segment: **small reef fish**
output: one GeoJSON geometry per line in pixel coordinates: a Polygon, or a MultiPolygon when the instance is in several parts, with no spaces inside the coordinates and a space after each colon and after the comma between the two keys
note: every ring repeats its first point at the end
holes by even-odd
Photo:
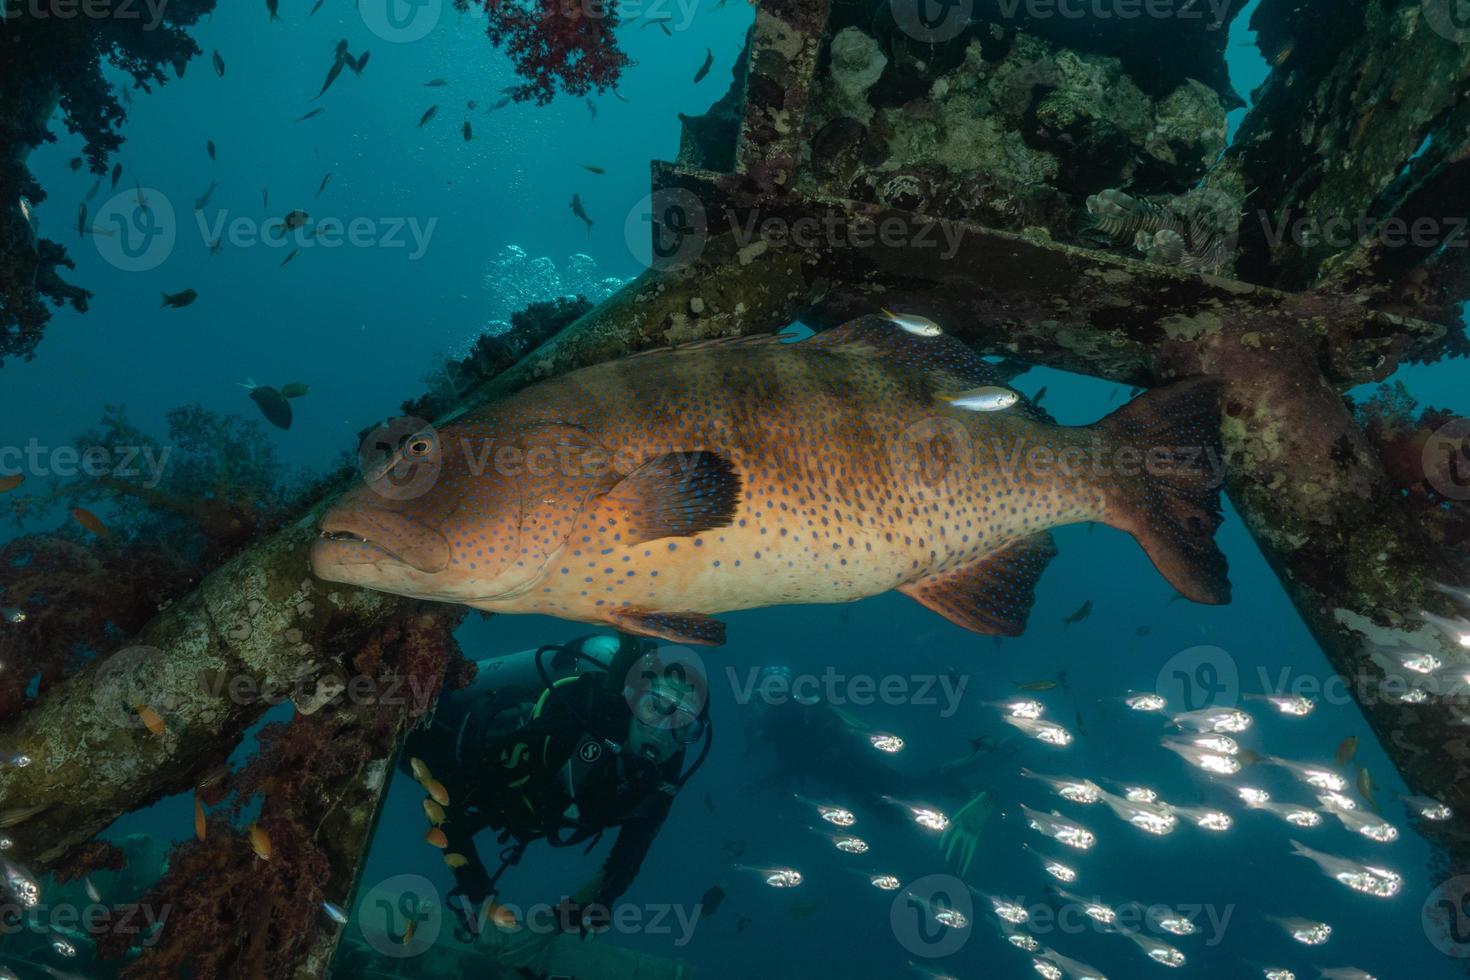
{"type": "Polygon", "coordinates": [[[90,532],[100,537],[106,538],[111,536],[112,532],[95,514],[84,508],[76,508],[71,511],[71,515],[78,525],[90,532]]]}
{"type": "Polygon", "coordinates": [[[280,265],[280,267],[284,267],[295,259],[300,254],[300,248],[295,248],[285,258],[280,265]]]}
{"type": "Polygon", "coordinates": [[[306,121],[322,114],[326,109],[319,107],[309,111],[309,112],[298,118],[294,121],[299,122],[306,121]]]}
{"type": "Polygon", "coordinates": [[[516,929],[519,925],[519,921],[514,911],[502,905],[498,905],[488,898],[482,908],[482,918],[502,930],[508,931],[516,929]]]}
{"type": "Polygon", "coordinates": [[[422,128],[427,123],[436,115],[439,107],[435,105],[426,110],[421,117],[418,123],[418,128],[422,128]]]}
{"type": "Polygon", "coordinates": [[[267,832],[257,824],[252,824],[249,829],[248,834],[250,844],[253,851],[261,860],[269,861],[272,856],[272,847],[270,838],[267,832]]]}
{"type": "Polygon", "coordinates": [[[346,925],[348,921],[348,917],[345,911],[339,906],[329,901],[323,901],[321,906],[332,921],[340,925],[346,925]]]}
{"type": "Polygon", "coordinates": [[[313,197],[318,199],[327,187],[331,179],[332,175],[329,171],[323,178],[315,195],[313,197]]]}
{"type": "Polygon", "coordinates": [[[24,474],[20,473],[15,473],[0,478],[0,493],[7,492],[20,486],[25,480],[24,474]]]}
{"type": "Polygon", "coordinates": [[[421,784],[433,778],[430,770],[426,763],[421,759],[417,757],[410,757],[410,768],[414,779],[421,784]]]}
{"type": "Polygon", "coordinates": [[[953,395],[939,395],[939,399],[962,409],[985,412],[1002,411],[1015,405],[1020,397],[1018,393],[1008,388],[988,385],[953,395]]]}
{"type": "Polygon", "coordinates": [[[84,202],[79,205],[78,211],[77,228],[79,237],[85,237],[87,229],[87,225],[88,209],[87,204],[84,202]]]}
{"type": "Polygon", "coordinates": [[[423,783],[424,788],[431,798],[437,803],[443,806],[448,806],[450,803],[450,797],[447,790],[440,781],[431,778],[423,783]]]}
{"type": "Polygon", "coordinates": [[[279,0],[266,0],[266,7],[268,11],[270,21],[278,21],[281,19],[278,12],[279,0]]]}
{"type": "Polygon", "coordinates": [[[207,154],[211,160],[217,162],[217,147],[213,140],[207,140],[206,145],[206,150],[207,154]]]}
{"type": "Polygon", "coordinates": [[[1353,759],[1357,751],[1358,740],[1356,736],[1348,736],[1338,745],[1335,758],[1336,762],[1339,766],[1345,765],[1353,759]]]}
{"type": "Polygon", "coordinates": [[[444,854],[444,863],[451,868],[459,868],[468,865],[468,860],[466,856],[460,853],[454,852],[444,854]]]}
{"type": "Polygon", "coordinates": [[[133,710],[148,731],[157,736],[163,736],[167,730],[165,721],[157,711],[146,705],[139,705],[133,710]]]}
{"type": "Polygon", "coordinates": [[[462,131],[463,140],[466,142],[472,141],[474,138],[472,126],[470,121],[467,119],[463,122],[462,131]]]}
{"type": "Polygon", "coordinates": [[[423,807],[427,820],[436,827],[442,824],[446,818],[446,814],[441,805],[431,798],[426,797],[423,801],[423,807]]]}
{"type": "Polygon", "coordinates": [[[935,322],[925,317],[914,314],[896,314],[884,308],[881,313],[891,321],[910,333],[920,337],[931,338],[938,337],[943,334],[942,328],[935,322]]]}
{"type": "Polygon", "coordinates": [[[167,307],[177,309],[185,308],[195,302],[198,297],[197,291],[193,289],[186,289],[177,293],[171,294],[165,292],[161,294],[162,298],[161,308],[167,307]]]}
{"type": "Polygon", "coordinates": [[[425,842],[433,846],[442,850],[448,848],[448,841],[447,836],[441,828],[437,827],[431,827],[425,834],[424,838],[425,842]]]}
{"type": "Polygon", "coordinates": [[[1093,607],[1092,600],[1088,599],[1074,613],[1062,618],[1061,622],[1066,627],[1086,619],[1091,614],[1093,607]]]}
{"type": "Polygon", "coordinates": [[[305,384],[301,383],[290,383],[281,387],[280,392],[282,396],[289,399],[303,397],[307,395],[309,391],[309,387],[305,384]]]}
{"type": "Polygon", "coordinates": [[[425,87],[435,88],[439,87],[443,87],[447,85],[448,81],[442,78],[437,78],[425,83],[425,87]]]}
{"type": "Polygon", "coordinates": [[[17,625],[26,621],[27,615],[23,610],[17,607],[4,607],[0,609],[0,619],[13,625],[17,625]]]}
{"type": "Polygon", "coordinates": [[[114,165],[111,174],[111,186],[114,191],[120,180],[123,170],[120,162],[114,165]]]}
{"type": "Polygon", "coordinates": [[[541,381],[440,426],[438,440],[410,440],[398,453],[433,458],[439,476],[425,493],[402,501],[379,492],[387,471],[350,491],[322,516],[310,560],[318,578],[498,612],[549,614],[679,643],[721,644],[725,627],[710,614],[779,604],[848,601],[897,589],[956,624],[982,634],[1020,635],[1037,582],[1055,549],[1047,528],[1095,520],[1131,532],[1168,582],[1193,600],[1217,605],[1230,598],[1225,558],[1212,539],[1221,519],[1217,476],[1204,463],[1126,478],[1016,471],[993,447],[1020,443],[1060,450],[1096,445],[1104,453],[1151,445],[1199,446],[1199,460],[1219,451],[1219,381],[1194,377],[1152,390],[1090,427],[1059,427],[1030,412],[964,413],[933,433],[933,389],[963,390],[994,381],[995,368],[953,337],[918,337],[878,317],[864,317],[794,344],[770,335],[654,351],[541,381]],[[554,473],[473,465],[465,450],[488,441],[526,453],[564,452],[611,460],[614,445],[625,466],[557,466],[554,473]],[[923,432],[951,447],[958,431],[973,454],[941,475],[920,464],[932,457],[923,432]],[[917,510],[880,506],[859,519],[862,504],[899,498],[944,501],[944,527],[930,528],[917,510]],[[973,519],[987,529],[963,541],[946,531],[973,519]],[[586,554],[601,555],[587,582],[560,569],[586,565],[586,554]],[[808,547],[809,522],[824,519],[823,549],[808,547]],[[808,475],[842,472],[841,486],[808,475]],[[787,511],[766,504],[790,496],[787,511]]]}
{"type": "Polygon", "coordinates": [[[582,168],[594,174],[601,175],[606,175],[606,170],[599,166],[583,164],[582,168]]]}
{"type": "Polygon", "coordinates": [[[512,97],[507,95],[498,100],[487,109],[487,114],[503,109],[511,103],[512,97]]]}
{"type": "Polygon", "coordinates": [[[287,397],[280,391],[272,387],[255,384],[251,378],[243,385],[250,392],[249,397],[255,402],[267,421],[284,430],[289,430],[293,421],[293,413],[287,397]]]}
{"type": "Polygon", "coordinates": [[[591,115],[593,121],[596,121],[598,113],[597,104],[590,98],[586,98],[585,103],[591,115]]]}
{"type": "Polygon", "coordinates": [[[570,206],[572,213],[586,224],[589,235],[594,225],[593,220],[589,217],[578,194],[574,194],[570,206]]]}
{"type": "Polygon", "coordinates": [[[197,794],[194,796],[194,805],[195,809],[194,820],[194,831],[197,840],[202,841],[206,840],[207,836],[207,825],[206,814],[201,800],[197,794]]]}
{"type": "Polygon", "coordinates": [[[197,211],[202,211],[207,207],[214,192],[218,187],[218,182],[212,180],[211,184],[203,195],[195,199],[194,208],[197,211]]]}
{"type": "Polygon", "coordinates": [[[694,84],[701,82],[709,73],[712,67],[714,60],[713,55],[711,50],[707,48],[707,53],[706,58],[697,71],[693,79],[694,84]]]}
{"type": "Polygon", "coordinates": [[[85,891],[90,901],[94,903],[100,903],[102,900],[100,892],[89,876],[84,876],[83,882],[85,891]]]}
{"type": "Polygon", "coordinates": [[[214,50],[212,58],[213,67],[219,77],[224,77],[225,73],[225,62],[218,50],[214,50]]]}

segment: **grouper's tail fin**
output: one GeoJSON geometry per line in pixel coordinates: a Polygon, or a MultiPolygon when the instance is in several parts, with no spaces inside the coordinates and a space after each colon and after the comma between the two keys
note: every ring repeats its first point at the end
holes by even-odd
{"type": "Polygon", "coordinates": [[[1108,485],[1105,523],[1133,534],[1161,574],[1184,596],[1200,603],[1223,604],[1231,598],[1226,558],[1214,541],[1214,533],[1222,521],[1220,496],[1223,472],[1220,426],[1221,382],[1199,375],[1147,393],[1096,424],[1114,456],[1119,476],[1108,485]],[[1126,463],[1119,450],[1132,448],[1136,462],[1126,463]]]}

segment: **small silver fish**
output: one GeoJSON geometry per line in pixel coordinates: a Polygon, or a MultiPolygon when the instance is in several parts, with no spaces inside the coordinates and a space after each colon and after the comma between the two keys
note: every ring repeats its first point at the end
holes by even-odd
{"type": "Polygon", "coordinates": [[[914,314],[896,314],[884,308],[882,312],[884,316],[910,333],[924,337],[938,337],[944,332],[939,325],[930,319],[914,314]]]}
{"type": "Polygon", "coordinates": [[[322,908],[333,921],[340,925],[345,925],[348,921],[348,917],[345,911],[340,907],[329,901],[322,902],[322,908]]]}
{"type": "Polygon", "coordinates": [[[25,622],[27,618],[27,614],[22,610],[16,607],[5,607],[0,609],[0,618],[12,624],[19,624],[25,622]]]}
{"type": "Polygon", "coordinates": [[[99,891],[88,875],[84,877],[84,888],[89,899],[94,903],[101,903],[102,899],[99,891]]]}
{"type": "Polygon", "coordinates": [[[941,395],[940,398],[958,408],[974,411],[987,412],[1002,411],[1015,405],[1019,399],[1018,393],[1008,388],[990,385],[980,387],[954,395],[941,395]]]}

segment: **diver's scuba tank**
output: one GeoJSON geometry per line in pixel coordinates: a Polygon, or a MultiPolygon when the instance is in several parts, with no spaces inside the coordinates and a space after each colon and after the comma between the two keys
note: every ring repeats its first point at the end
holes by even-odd
{"type": "Polygon", "coordinates": [[[540,647],[476,661],[477,672],[474,683],[463,691],[468,697],[508,688],[543,689],[546,677],[554,681],[578,675],[593,670],[607,670],[627,640],[615,634],[590,634],[557,647],[540,647]]]}

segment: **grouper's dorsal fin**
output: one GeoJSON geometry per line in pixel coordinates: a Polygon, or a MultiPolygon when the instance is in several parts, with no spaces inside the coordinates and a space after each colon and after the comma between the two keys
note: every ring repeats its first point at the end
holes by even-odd
{"type": "Polygon", "coordinates": [[[966,389],[986,385],[1005,385],[999,371],[957,338],[943,334],[933,337],[918,336],[882,316],[864,316],[817,334],[803,342],[803,346],[827,348],[855,353],[869,352],[918,370],[949,375],[966,389]]]}
{"type": "Polygon", "coordinates": [[[783,344],[794,338],[795,334],[787,332],[772,333],[711,338],[670,346],[664,346],[641,351],[628,355],[628,358],[636,358],[658,353],[680,353],[718,349],[749,347],[757,347],[783,344]]]}
{"type": "MultiPolygon", "coordinates": [[[[939,390],[951,395],[988,385],[1010,387],[996,366],[988,362],[958,338],[943,334],[932,337],[921,336],[910,332],[895,322],[881,316],[871,315],[858,318],[817,334],[801,343],[803,347],[826,348],[855,354],[875,356],[934,376],[939,390]]],[[[1042,421],[1049,421],[1049,417],[1037,410],[1023,397],[1009,412],[1042,421]]]]}

